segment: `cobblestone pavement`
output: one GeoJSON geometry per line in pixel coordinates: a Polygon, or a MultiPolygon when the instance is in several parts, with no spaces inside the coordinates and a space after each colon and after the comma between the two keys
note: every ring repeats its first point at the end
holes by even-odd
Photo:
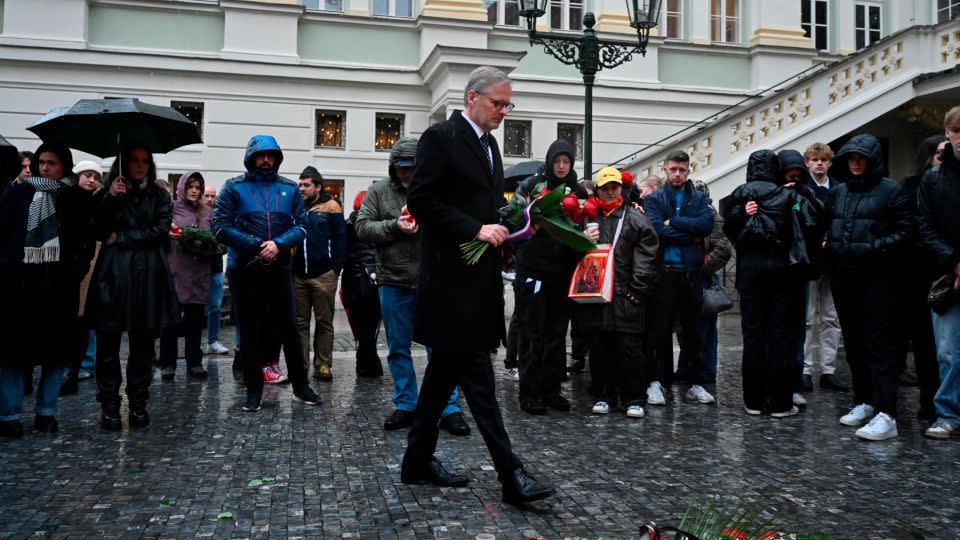
{"type": "MultiPolygon", "coordinates": [[[[742,410],[738,372],[741,347],[738,318],[723,318],[717,406],[688,402],[676,388],[670,406],[649,409],[647,418],[631,421],[621,411],[602,417],[591,415],[586,375],[575,375],[563,390],[573,400],[573,411],[535,418],[519,411],[516,383],[498,378],[498,392],[514,447],[532,475],[558,488],[558,496],[524,511],[502,504],[493,468],[477,431],[464,439],[442,434],[437,452],[447,465],[471,477],[469,487],[444,489],[401,484],[399,469],[406,433],[382,431],[381,422],[390,409],[391,378],[356,380],[350,340],[338,337],[334,383],[314,383],[325,401],[315,409],[292,401],[289,386],[267,387],[261,413],[241,412],[243,393],[228,356],[208,358],[209,380],[187,380],[181,367],[174,382],[154,381],[149,406],[153,423],[146,429],[106,432],[99,429],[93,382],[82,382],[80,394],[61,399],[58,436],[29,433],[21,440],[0,441],[0,537],[215,538],[349,537],[358,538],[468,538],[485,531],[510,540],[532,531],[546,537],[635,537],[639,526],[649,520],[677,524],[687,505],[705,493],[760,503],[775,523],[799,533],[826,533],[832,538],[908,538],[913,530],[932,538],[960,538],[960,441],[936,442],[922,438],[923,424],[915,420],[916,388],[901,391],[900,437],[893,442],[869,443],[855,439],[852,430],[836,422],[851,404],[849,394],[814,391],[804,414],[784,420],[748,417],[742,410]]],[[[420,349],[415,360],[421,376],[426,357],[420,349]]],[[[25,424],[32,424],[32,405],[26,404],[25,424]]]]}

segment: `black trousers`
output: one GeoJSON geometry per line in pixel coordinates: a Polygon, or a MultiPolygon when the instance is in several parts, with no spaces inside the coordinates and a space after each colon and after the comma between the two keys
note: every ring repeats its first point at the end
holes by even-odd
{"type": "Polygon", "coordinates": [[[231,287],[237,307],[238,324],[243,352],[241,356],[243,366],[245,387],[250,391],[261,393],[264,385],[262,367],[266,359],[276,360],[279,342],[282,347],[289,376],[294,389],[298,391],[307,385],[300,336],[296,323],[291,272],[289,268],[273,266],[265,266],[255,263],[247,267],[233,269],[231,287]]]}
{"type": "Polygon", "coordinates": [[[801,291],[796,280],[782,278],[782,274],[768,273],[740,277],[740,302],[743,342],[742,365],[741,369],[744,403],[749,409],[762,410],[766,407],[772,412],[783,412],[792,409],[792,397],[796,384],[796,368],[795,353],[797,329],[796,312],[803,309],[801,291]]]}
{"type": "Polygon", "coordinates": [[[160,336],[160,366],[166,368],[172,368],[176,366],[178,353],[178,337],[183,335],[185,344],[185,359],[188,368],[202,365],[201,337],[204,323],[206,319],[206,305],[198,304],[183,304],[181,308],[181,318],[177,325],[162,330],[160,336]]]}
{"type": "Polygon", "coordinates": [[[647,382],[644,375],[646,360],[644,352],[646,340],[642,334],[603,331],[593,333],[590,352],[591,363],[596,366],[600,383],[599,387],[600,399],[608,402],[612,407],[620,403],[625,407],[644,404],[647,382]]]}
{"type": "MultiPolygon", "coordinates": [[[[118,401],[122,381],[120,355],[122,332],[116,332],[97,330],[96,357],[96,379],[98,387],[97,400],[104,405],[118,401]]],[[[156,337],[153,333],[135,332],[128,332],[129,347],[130,351],[127,361],[126,372],[126,394],[131,401],[148,399],[153,370],[154,348],[156,337]]]]}
{"type": "Polygon", "coordinates": [[[691,384],[700,385],[707,384],[700,365],[702,360],[699,320],[701,314],[703,294],[701,282],[697,274],[667,270],[662,270],[660,274],[660,281],[654,302],[654,311],[650,311],[650,346],[654,348],[654,358],[648,370],[648,376],[651,381],[671,382],[673,378],[673,362],[672,337],[674,322],[678,322],[683,329],[680,347],[689,362],[689,380],[691,384]]]}
{"type": "Polygon", "coordinates": [[[926,298],[931,284],[926,280],[920,280],[918,284],[908,285],[904,291],[901,324],[903,330],[902,349],[898,356],[898,373],[904,370],[907,352],[912,350],[914,358],[920,393],[920,410],[934,413],[934,397],[940,385],[939,365],[933,332],[931,310],[926,298]]]}
{"type": "Polygon", "coordinates": [[[439,432],[438,423],[454,389],[459,385],[490,454],[501,481],[508,478],[522,464],[513,453],[511,442],[505,430],[500,409],[495,394],[495,379],[489,352],[458,352],[433,349],[431,359],[426,368],[420,390],[412,426],[408,436],[408,444],[402,463],[403,470],[417,475],[428,464],[435,451],[439,432]]]}
{"type": "Polygon", "coordinates": [[[517,275],[517,304],[515,308],[519,318],[518,346],[519,384],[519,399],[522,402],[560,395],[562,378],[566,368],[566,329],[568,325],[570,304],[567,295],[567,284],[533,281],[525,282],[527,278],[517,275]]]}
{"type": "Polygon", "coordinates": [[[846,358],[851,370],[855,404],[865,403],[874,407],[878,411],[896,417],[898,382],[898,358],[902,349],[897,310],[900,305],[897,277],[891,275],[836,271],[833,276],[831,286],[843,336],[846,358]]]}
{"type": "Polygon", "coordinates": [[[573,316],[573,312],[577,306],[572,305],[572,301],[568,301],[569,308],[571,313],[570,324],[571,348],[570,357],[575,360],[581,360],[586,361],[591,345],[591,334],[582,321],[580,317],[573,316]]]}

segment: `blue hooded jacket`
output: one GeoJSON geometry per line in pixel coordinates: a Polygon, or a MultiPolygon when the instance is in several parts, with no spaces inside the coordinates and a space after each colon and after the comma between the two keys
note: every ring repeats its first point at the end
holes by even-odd
{"type": "Polygon", "coordinates": [[[275,263],[282,267],[289,267],[291,248],[301,243],[306,235],[303,224],[306,220],[306,211],[296,183],[277,174],[284,155],[273,136],[255,135],[248,143],[243,162],[248,171],[242,175],[229,179],[219,193],[212,218],[212,227],[217,240],[228,247],[228,268],[237,268],[245,266],[253,261],[260,252],[260,244],[267,240],[273,240],[281,251],[275,263]],[[274,169],[270,171],[260,171],[254,167],[253,156],[261,152],[273,152],[277,157],[274,169]]]}
{"type": "Polygon", "coordinates": [[[679,258],[675,264],[690,273],[697,272],[703,267],[702,240],[712,233],[715,216],[710,199],[700,191],[693,188],[692,181],[687,180],[682,188],[683,198],[679,212],[676,211],[676,201],[678,193],[666,184],[644,200],[644,211],[657,233],[660,244],[660,263],[664,262],[666,250],[671,250],[679,258]],[[669,225],[664,224],[669,219],[669,225]]]}

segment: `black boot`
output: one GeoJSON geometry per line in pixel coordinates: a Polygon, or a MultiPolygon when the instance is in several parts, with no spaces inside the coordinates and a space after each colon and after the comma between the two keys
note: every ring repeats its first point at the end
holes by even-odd
{"type": "Polygon", "coordinates": [[[58,424],[54,416],[37,415],[35,418],[34,427],[38,431],[44,433],[58,433],[58,424]]]}
{"type": "Polygon", "coordinates": [[[77,394],[79,390],[78,377],[72,373],[68,373],[63,379],[59,394],[61,396],[77,394]]]}
{"type": "Polygon", "coordinates": [[[101,426],[103,429],[110,430],[120,430],[123,428],[120,414],[120,404],[119,400],[110,400],[112,401],[102,403],[101,426]]]}
{"type": "Polygon", "coordinates": [[[149,416],[146,407],[146,401],[141,399],[130,400],[129,407],[129,423],[131,427],[145,427],[149,425],[149,416]]]}

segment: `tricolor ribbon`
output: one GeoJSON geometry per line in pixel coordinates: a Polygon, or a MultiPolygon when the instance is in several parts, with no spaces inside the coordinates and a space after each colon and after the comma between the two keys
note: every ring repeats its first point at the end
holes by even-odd
{"type": "Polygon", "coordinates": [[[509,242],[526,240],[534,234],[532,219],[530,215],[532,208],[536,202],[545,195],[539,195],[524,208],[523,213],[524,223],[522,228],[515,232],[508,235],[505,241],[509,242]]]}

